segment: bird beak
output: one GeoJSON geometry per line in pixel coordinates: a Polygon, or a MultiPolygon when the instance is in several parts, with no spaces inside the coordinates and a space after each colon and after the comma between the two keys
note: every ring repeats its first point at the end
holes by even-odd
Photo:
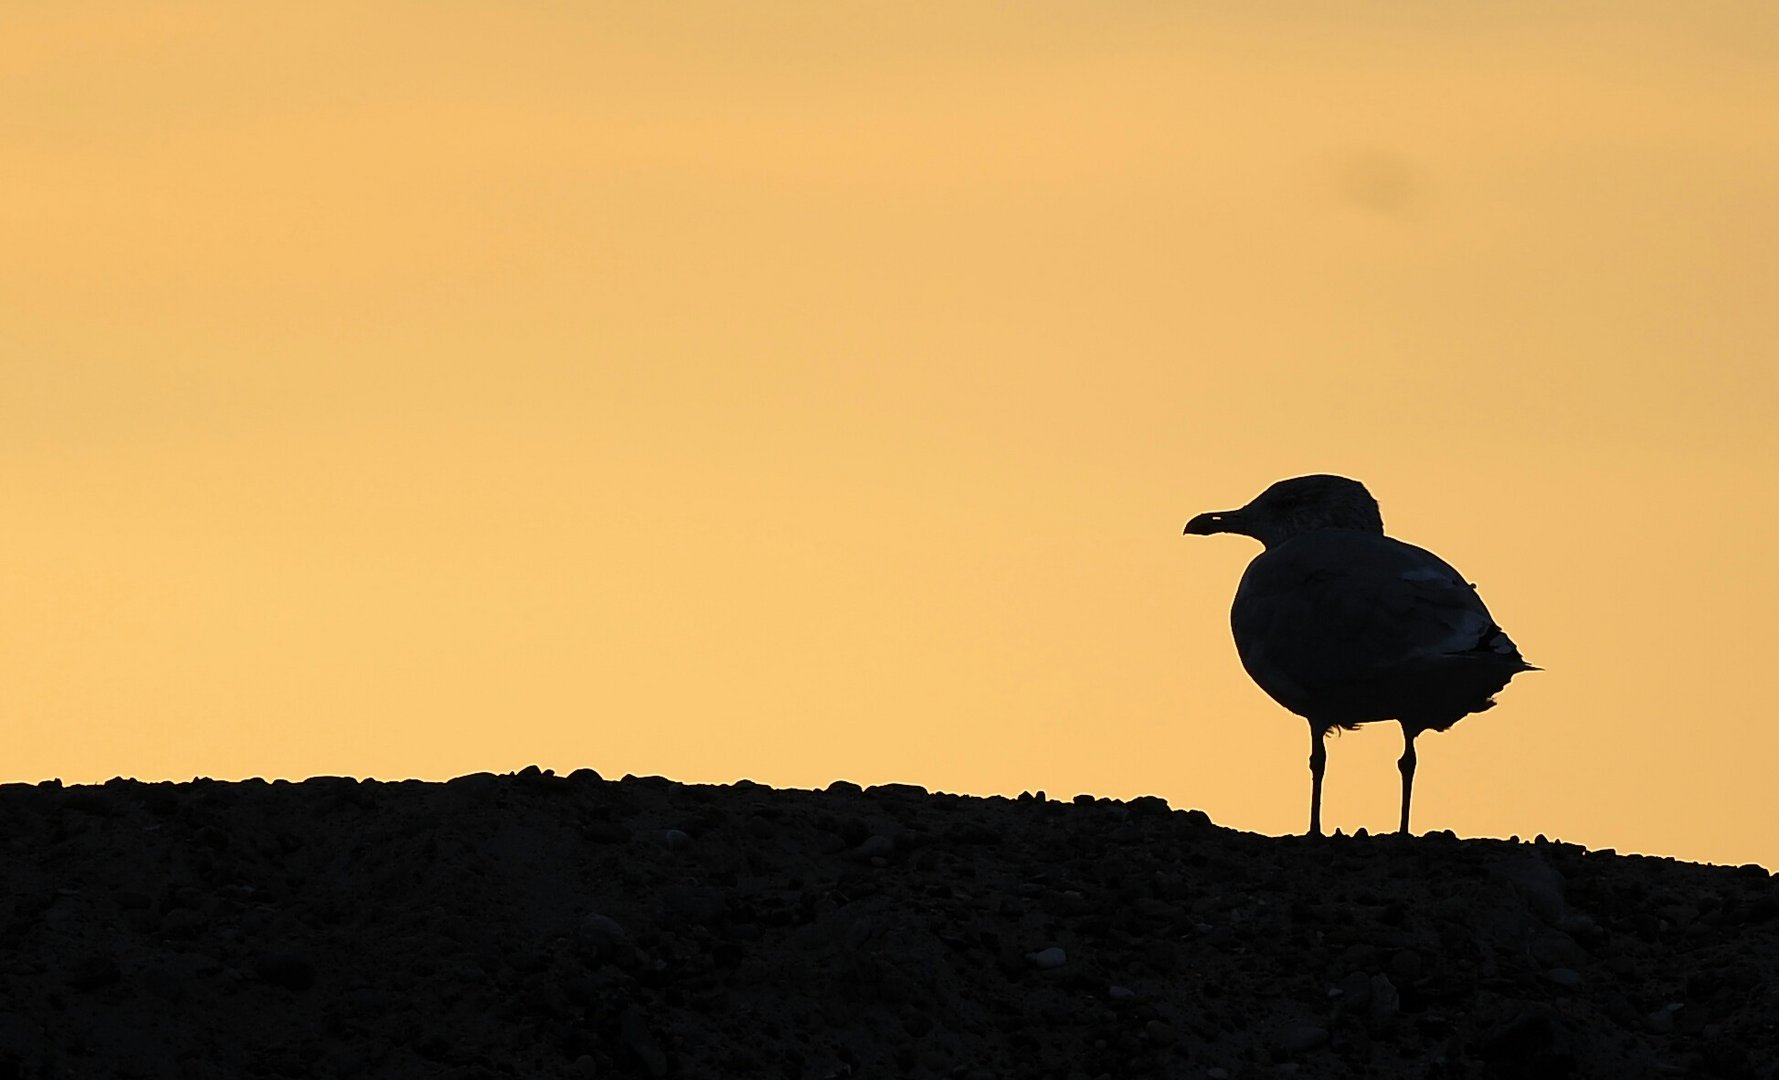
{"type": "Polygon", "coordinates": [[[1183,535],[1210,535],[1220,533],[1233,532],[1239,529],[1238,511],[1204,512],[1187,521],[1183,535]]]}

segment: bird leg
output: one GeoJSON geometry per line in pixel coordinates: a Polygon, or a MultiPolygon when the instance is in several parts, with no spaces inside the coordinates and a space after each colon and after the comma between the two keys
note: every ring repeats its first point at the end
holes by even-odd
{"type": "Polygon", "coordinates": [[[1416,732],[1405,724],[1403,727],[1405,746],[1404,752],[1397,764],[1402,776],[1402,797],[1400,831],[1403,835],[1409,834],[1410,805],[1413,780],[1417,760],[1414,744],[1416,732]]]}
{"type": "Polygon", "coordinates": [[[1320,805],[1326,757],[1325,740],[1326,729],[1311,725],[1312,745],[1309,764],[1312,775],[1312,793],[1310,813],[1309,835],[1321,836],[1320,805]]]}

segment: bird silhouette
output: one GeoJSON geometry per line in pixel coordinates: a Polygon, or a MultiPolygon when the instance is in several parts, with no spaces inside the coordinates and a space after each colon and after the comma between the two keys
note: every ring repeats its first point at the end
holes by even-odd
{"type": "Polygon", "coordinates": [[[1276,702],[1310,722],[1312,786],[1309,833],[1321,834],[1320,806],[1328,730],[1387,720],[1399,721],[1404,737],[1400,831],[1407,834],[1416,761],[1415,738],[1425,730],[1443,731],[1467,715],[1494,707],[1493,697],[1516,674],[1534,669],[1491,616],[1473,585],[1442,559],[1423,549],[1386,536],[1377,502],[1360,482],[1334,475],[1312,475],[1278,481],[1240,509],[1199,514],[1185,524],[1185,535],[1235,533],[1257,538],[1265,547],[1244,572],[1232,605],[1231,624],[1238,653],[1248,674],[1276,702]]]}

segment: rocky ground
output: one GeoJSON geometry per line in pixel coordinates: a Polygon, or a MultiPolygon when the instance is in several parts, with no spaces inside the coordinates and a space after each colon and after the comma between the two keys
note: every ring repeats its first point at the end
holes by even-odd
{"type": "Polygon", "coordinates": [[[529,771],[440,783],[313,780],[0,787],[0,1077],[925,1077],[929,1078],[1779,1076],[1779,882],[1759,867],[1708,867],[1549,843],[1392,837],[1272,838],[1235,832],[1154,799],[987,799],[837,783],[824,791],[680,785],[659,779],[529,771]]]}

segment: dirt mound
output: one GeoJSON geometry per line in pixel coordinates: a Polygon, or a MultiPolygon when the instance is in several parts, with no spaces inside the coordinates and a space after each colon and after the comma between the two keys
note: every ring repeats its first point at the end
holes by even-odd
{"type": "Polygon", "coordinates": [[[10,1077],[964,1077],[1506,1077],[1779,1076],[1779,884],[1761,867],[1709,867],[1546,843],[1394,837],[1270,838],[1227,830],[1156,800],[977,798],[838,783],[821,792],[528,771],[440,783],[313,780],[0,787],[5,836],[0,852],[0,1080],[10,1077]]]}

